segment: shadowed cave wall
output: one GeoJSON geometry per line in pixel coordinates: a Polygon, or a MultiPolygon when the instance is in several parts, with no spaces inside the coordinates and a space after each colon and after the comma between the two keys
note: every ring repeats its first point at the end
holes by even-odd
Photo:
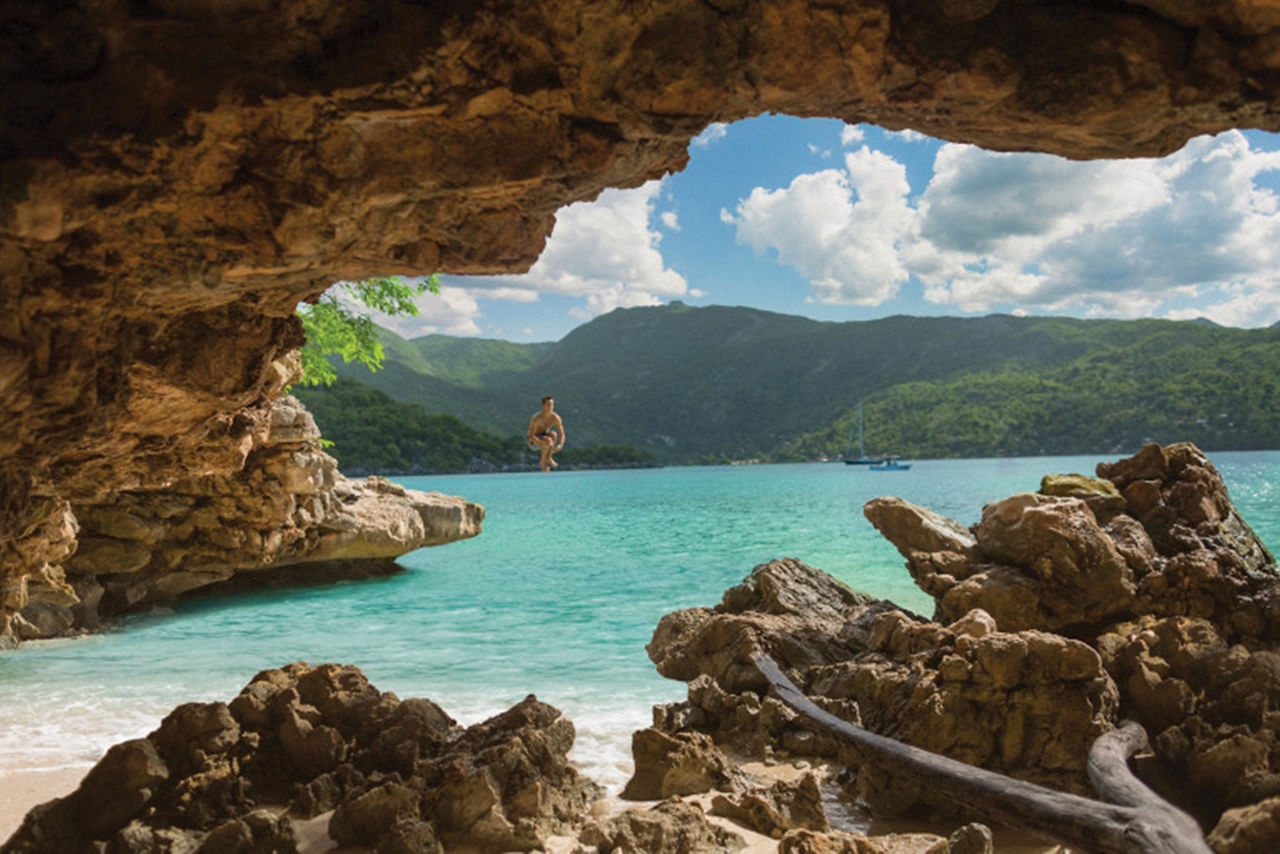
{"type": "Polygon", "coordinates": [[[272,403],[290,380],[301,336],[293,308],[339,279],[377,274],[521,272],[536,259],[560,206],[683,168],[689,140],[708,124],[772,111],[905,128],[999,150],[1038,150],[1079,158],[1165,154],[1195,135],[1239,126],[1280,130],[1280,7],[1264,0],[1039,3],[1002,0],[816,2],[711,0],[444,3],[367,0],[338,4],[311,0],[9,0],[0,11],[0,420],[0,633],[27,595],[25,577],[61,560],[75,544],[71,504],[98,501],[113,491],[159,489],[181,478],[236,471],[268,428],[272,403]]]}

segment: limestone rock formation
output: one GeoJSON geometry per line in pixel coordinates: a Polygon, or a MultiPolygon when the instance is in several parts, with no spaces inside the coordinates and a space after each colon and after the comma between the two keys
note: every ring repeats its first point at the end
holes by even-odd
{"type": "Polygon", "coordinates": [[[685,165],[689,139],[707,125],[772,111],[905,127],[1002,150],[1033,149],[1080,157],[1165,154],[1194,135],[1234,127],[1280,128],[1280,19],[1266,0],[1209,3],[1163,0],[1116,5],[1044,3],[737,2],[423,4],[392,0],[354,2],[66,4],[11,0],[0,13],[7,48],[0,72],[0,560],[4,600],[22,598],[15,585],[48,562],[24,543],[55,503],[94,504],[116,491],[162,488],[194,476],[237,472],[287,380],[287,363],[302,340],[293,308],[339,279],[384,274],[519,272],[533,263],[560,207],[614,186],[634,186],[685,165]]]}
{"type": "Polygon", "coordinates": [[[116,492],[95,503],[69,507],[51,504],[50,529],[42,570],[27,580],[28,602],[19,606],[14,628],[19,639],[51,636],[76,626],[92,627],[99,615],[117,614],[250,573],[278,574],[282,567],[299,567],[293,578],[357,575],[389,570],[394,558],[413,550],[478,535],[485,508],[461,498],[409,490],[376,477],[350,481],[338,472],[334,459],[320,449],[315,421],[297,399],[286,397],[276,400],[240,472],[181,480],[164,490],[116,492]]]}
{"type": "MultiPolygon", "coordinates": [[[[949,627],[918,619],[886,603],[850,592],[823,573],[792,559],[758,565],[742,585],[730,590],[716,609],[692,609],[667,615],[656,629],[648,650],[661,674],[690,681],[689,700],[663,708],[657,715],[661,728],[673,732],[706,732],[718,742],[761,755],[780,749],[847,762],[847,755],[823,736],[801,731],[792,712],[772,697],[762,696],[762,678],[751,662],[751,654],[762,650],[783,665],[814,701],[834,714],[885,735],[980,766],[1066,790],[1086,793],[1085,758],[1094,739],[1112,726],[1119,698],[1097,652],[1082,642],[1039,631],[995,632],[988,616],[976,613],[949,627]]],[[[881,812],[898,813],[913,807],[923,793],[897,784],[890,769],[866,767],[857,775],[856,794],[881,812]]]]}
{"type": "Polygon", "coordinates": [[[951,621],[978,607],[989,612],[1003,631],[1037,628],[1088,636],[1101,626],[1141,615],[1204,617],[1231,639],[1246,637],[1280,639],[1280,576],[1274,559],[1233,506],[1220,475],[1201,451],[1187,443],[1162,448],[1152,444],[1130,459],[1097,466],[1102,485],[1083,479],[1046,478],[1045,488],[1055,494],[1024,494],[987,505],[968,539],[956,523],[897,499],[875,499],[867,504],[863,513],[899,550],[918,585],[936,599],[938,620],[951,621]],[[949,530],[950,538],[938,538],[938,530],[949,530]]]}
{"type": "Polygon", "coordinates": [[[669,734],[652,727],[633,733],[632,752],[635,769],[632,777],[621,792],[622,797],[631,800],[662,800],[674,796],[697,794],[734,787],[737,781],[732,765],[706,734],[681,732],[669,734]]]}
{"type": "Polygon", "coordinates": [[[114,746],[71,795],[36,807],[0,851],[6,854],[64,853],[101,845],[112,851],[201,850],[292,850],[296,843],[289,819],[333,809],[328,831],[334,840],[389,850],[428,850],[464,845],[480,851],[532,850],[544,847],[547,838],[576,826],[601,789],[579,775],[566,758],[575,737],[573,725],[553,708],[530,697],[493,719],[463,729],[428,699],[403,700],[375,689],[354,666],[296,664],[258,674],[232,702],[179,705],[150,736],[114,746]],[[279,819],[266,808],[288,805],[291,810],[279,819]]]}

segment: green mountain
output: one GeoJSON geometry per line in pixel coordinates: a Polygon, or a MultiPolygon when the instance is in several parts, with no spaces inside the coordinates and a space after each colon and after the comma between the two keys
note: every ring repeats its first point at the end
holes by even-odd
{"type": "Polygon", "coordinates": [[[1089,320],[992,316],[977,318],[894,317],[862,322],[832,323],[738,307],[672,305],[618,310],[578,327],[557,343],[524,344],[434,335],[407,341],[387,332],[387,367],[374,375],[356,366],[339,366],[339,373],[431,412],[447,412],[478,429],[500,435],[523,434],[542,394],[554,394],[571,446],[627,443],[669,462],[765,456],[797,459],[840,454],[848,444],[855,402],[863,397],[868,451],[890,451],[911,456],[981,456],[1002,454],[1087,453],[1134,449],[1142,441],[1193,440],[1206,449],[1280,447],[1280,329],[1240,330],[1201,322],[1089,320]]]}

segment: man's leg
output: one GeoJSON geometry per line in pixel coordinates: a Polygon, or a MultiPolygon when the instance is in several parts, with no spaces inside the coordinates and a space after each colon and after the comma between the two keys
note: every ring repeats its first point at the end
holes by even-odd
{"type": "Polygon", "coordinates": [[[545,473],[550,471],[549,463],[552,445],[550,439],[545,439],[540,442],[541,446],[541,451],[540,464],[541,468],[545,473]]]}

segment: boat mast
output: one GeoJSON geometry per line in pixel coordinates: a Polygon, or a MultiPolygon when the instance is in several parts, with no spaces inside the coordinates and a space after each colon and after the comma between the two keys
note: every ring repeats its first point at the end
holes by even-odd
{"type": "Polygon", "coordinates": [[[863,429],[862,406],[862,399],[860,398],[857,404],[859,459],[865,459],[866,456],[863,441],[863,429]]]}

